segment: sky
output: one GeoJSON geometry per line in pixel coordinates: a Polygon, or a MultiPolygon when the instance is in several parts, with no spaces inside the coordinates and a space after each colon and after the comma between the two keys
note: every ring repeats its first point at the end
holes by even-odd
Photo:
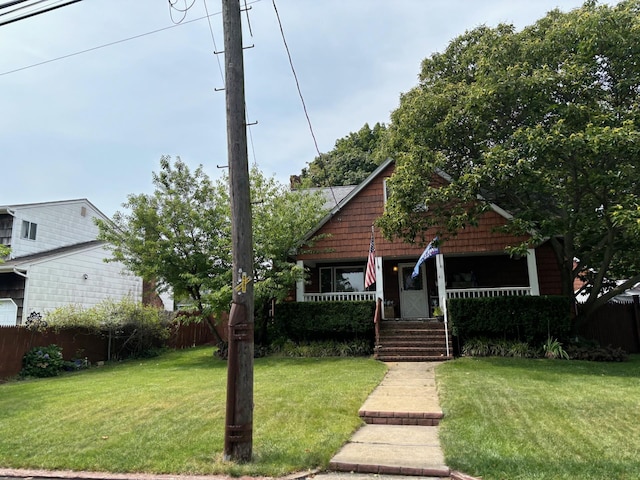
{"type": "MultiPolygon", "coordinates": [[[[227,158],[223,54],[213,54],[224,49],[221,0],[172,0],[177,8],[191,7],[183,14],[170,10],[168,0],[86,0],[54,11],[0,27],[0,205],[86,198],[110,218],[132,194],[153,193],[152,172],[158,172],[161,155],[179,156],[193,170],[200,164],[212,179],[221,177],[227,158]]],[[[319,151],[331,151],[336,141],[367,124],[388,123],[391,112],[398,107],[400,95],[416,85],[422,59],[444,50],[452,39],[480,25],[513,24],[518,30],[531,24],[555,7],[565,11],[581,6],[583,0],[247,0],[250,9],[243,19],[244,49],[245,83],[248,123],[248,151],[250,165],[256,163],[262,172],[288,186],[289,176],[299,174],[318,154],[303,108],[276,15],[277,10],[319,151]]]]}

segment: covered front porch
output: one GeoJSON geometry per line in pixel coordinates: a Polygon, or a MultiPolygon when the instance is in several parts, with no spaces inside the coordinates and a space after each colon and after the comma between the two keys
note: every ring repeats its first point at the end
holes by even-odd
{"type": "Polygon", "coordinates": [[[514,258],[502,253],[471,255],[448,255],[440,254],[428,259],[421,265],[417,276],[413,277],[416,259],[375,256],[376,283],[368,289],[364,288],[366,264],[361,262],[307,263],[298,260],[298,265],[309,270],[310,276],[307,282],[298,281],[295,300],[302,302],[315,301],[382,301],[382,319],[406,319],[433,318],[436,307],[440,307],[446,320],[446,300],[452,298],[469,298],[520,295],[539,295],[539,290],[535,250],[530,249],[527,256],[514,258]]]}

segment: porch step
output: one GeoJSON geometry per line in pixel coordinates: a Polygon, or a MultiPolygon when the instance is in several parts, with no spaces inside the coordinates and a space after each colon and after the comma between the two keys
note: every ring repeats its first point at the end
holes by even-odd
{"type": "Polygon", "coordinates": [[[375,358],[382,361],[394,361],[398,362],[405,361],[419,362],[426,361],[440,361],[452,358],[450,348],[448,357],[444,323],[433,319],[421,319],[417,320],[384,320],[380,323],[379,340],[375,350],[375,358]]]}

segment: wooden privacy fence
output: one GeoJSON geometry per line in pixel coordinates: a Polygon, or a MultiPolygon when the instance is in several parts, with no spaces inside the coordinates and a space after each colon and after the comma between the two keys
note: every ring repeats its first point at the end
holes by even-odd
{"type": "MultiPolygon", "coordinates": [[[[33,331],[21,326],[0,326],[0,379],[16,376],[22,368],[22,359],[25,353],[34,347],[39,347],[54,344],[62,348],[63,357],[66,361],[77,358],[86,358],[93,364],[100,361],[106,361],[108,354],[108,338],[79,328],[67,329],[56,332],[52,330],[46,330],[42,332],[33,331]]],[[[216,337],[205,323],[198,323],[192,322],[187,324],[175,323],[170,326],[170,336],[167,342],[168,348],[179,349],[206,344],[212,344],[216,342],[216,337]]]]}
{"type": "Polygon", "coordinates": [[[638,296],[634,296],[632,302],[622,303],[609,303],[599,308],[579,330],[579,334],[588,339],[596,340],[603,346],[610,346],[622,349],[629,353],[640,353],[640,304],[638,296]]]}

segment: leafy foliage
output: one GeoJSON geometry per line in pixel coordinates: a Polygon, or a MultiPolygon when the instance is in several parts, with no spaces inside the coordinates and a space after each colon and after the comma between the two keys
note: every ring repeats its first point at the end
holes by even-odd
{"type": "MultiPolygon", "coordinates": [[[[114,214],[113,222],[99,221],[100,238],[109,242],[114,260],[121,261],[137,274],[156,281],[161,289],[171,289],[177,298],[188,297],[217,335],[213,322],[220,312],[228,310],[232,299],[231,216],[227,176],[213,183],[200,166],[193,172],[178,157],[173,163],[170,157],[164,155],[160,161],[161,173],[153,173],[154,194],[130,195],[124,206],[130,212],[114,214]]],[[[314,194],[303,191],[290,191],[271,178],[267,178],[254,166],[250,170],[254,248],[254,291],[258,313],[268,309],[271,299],[282,299],[305,273],[288,259],[302,241],[306,233],[324,216],[323,199],[319,193],[314,194]]],[[[257,325],[258,338],[264,335],[265,326],[263,321],[257,325]]]]}
{"type": "Polygon", "coordinates": [[[595,361],[606,362],[619,362],[628,360],[628,354],[620,348],[602,347],[596,342],[591,342],[582,340],[578,341],[573,340],[565,346],[555,338],[549,337],[538,349],[528,343],[514,340],[494,339],[483,337],[474,337],[465,341],[461,350],[462,356],[483,357],[540,358],[595,361]]]}
{"type": "Polygon", "coordinates": [[[4,259],[8,256],[10,252],[10,248],[8,246],[0,244],[0,264],[4,262],[4,259]]]}
{"type": "Polygon", "coordinates": [[[462,355],[467,356],[481,357],[492,356],[523,358],[536,358],[538,355],[538,351],[527,343],[515,340],[500,340],[484,338],[471,338],[465,342],[462,348],[462,355]]]}
{"type": "MultiPolygon", "coordinates": [[[[640,184],[637,180],[640,151],[640,73],[638,33],[640,26],[640,0],[624,0],[613,6],[589,2],[567,14],[555,9],[531,26],[517,33],[512,25],[480,26],[454,39],[443,53],[437,53],[423,61],[419,85],[402,96],[399,108],[392,115],[386,154],[397,159],[396,173],[389,184],[391,193],[381,225],[386,235],[409,239],[434,226],[444,240],[465,226],[474,224],[492,201],[514,214],[507,230],[530,237],[533,244],[549,238],[560,264],[565,294],[573,294],[573,280],[578,277],[585,281],[584,293],[589,295],[585,316],[619,292],[640,281],[640,184]],[[414,208],[419,204],[428,205],[429,217],[414,208]],[[617,288],[614,279],[629,279],[617,288]]],[[[519,252],[529,245],[525,244],[512,246],[519,252]]]]}
{"type": "Polygon", "coordinates": [[[55,344],[43,347],[34,347],[25,354],[23,358],[23,368],[20,373],[21,378],[29,377],[40,378],[57,376],[63,369],[65,365],[62,354],[62,349],[55,344]]]}
{"type": "Polygon", "coordinates": [[[275,356],[292,357],[341,357],[368,356],[373,354],[373,350],[371,344],[368,340],[354,340],[346,342],[329,341],[307,342],[295,342],[288,340],[281,343],[272,345],[272,352],[275,356]]]}
{"type": "Polygon", "coordinates": [[[374,338],[374,327],[373,318],[375,310],[375,302],[354,301],[352,302],[291,302],[276,305],[276,314],[271,327],[271,337],[275,339],[282,338],[295,342],[332,340],[337,341],[350,341],[354,339],[364,339],[372,343],[374,338]]]}
{"type": "Polygon", "coordinates": [[[154,280],[160,290],[172,289],[176,297],[187,296],[197,303],[199,310],[203,311],[205,306],[204,296],[208,292],[216,292],[231,283],[231,249],[228,191],[220,184],[214,185],[200,166],[192,173],[186,164],[179,159],[172,163],[170,157],[164,155],[160,161],[161,172],[152,174],[155,190],[153,194],[130,195],[123,205],[130,213],[116,212],[111,222],[99,221],[100,239],[107,241],[113,255],[113,260],[123,262],[130,270],[148,280],[154,280]]]}
{"type": "Polygon", "coordinates": [[[554,338],[548,337],[547,341],[543,345],[544,356],[547,358],[556,359],[569,359],[569,355],[567,353],[564,349],[561,342],[554,338]]]}
{"type": "Polygon", "coordinates": [[[378,153],[386,133],[386,128],[384,124],[376,123],[372,129],[366,123],[358,132],[354,132],[336,141],[334,149],[315,158],[308,167],[302,170],[301,179],[319,187],[349,185],[356,185],[360,183],[371,173],[376,169],[383,159],[378,153]]]}
{"type": "Polygon", "coordinates": [[[169,336],[168,324],[171,318],[171,314],[150,306],[145,306],[126,298],[119,301],[106,300],[91,308],[84,308],[78,305],[70,305],[64,306],[47,313],[46,317],[50,328],[56,330],[68,328],[82,328],[109,338],[109,347],[108,360],[133,357],[137,358],[151,356],[157,353],[169,336]]]}
{"type": "Polygon", "coordinates": [[[519,340],[533,344],[540,344],[551,335],[563,339],[568,338],[571,331],[571,299],[567,297],[541,296],[506,296],[504,297],[454,299],[448,300],[448,309],[453,334],[459,337],[463,343],[467,340],[476,337],[485,337],[495,339],[519,340]]]}

